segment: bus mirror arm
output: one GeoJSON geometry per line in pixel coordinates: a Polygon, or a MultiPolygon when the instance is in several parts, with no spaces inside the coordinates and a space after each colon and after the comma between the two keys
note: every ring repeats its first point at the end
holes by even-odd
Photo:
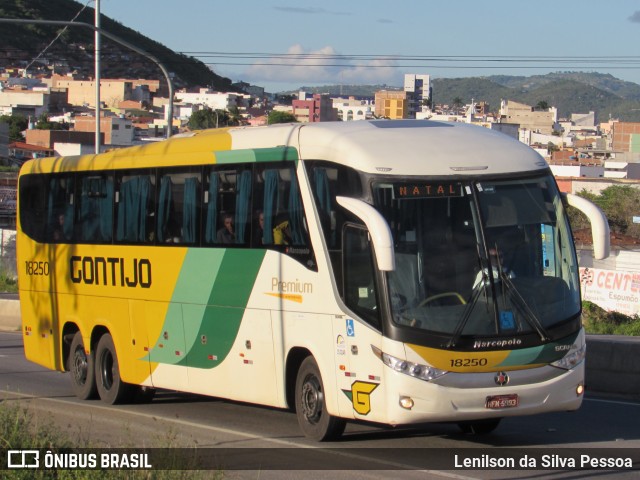
{"type": "Polygon", "coordinates": [[[575,207],[586,215],[590,222],[591,226],[593,242],[594,254],[594,259],[603,259],[608,257],[610,252],[610,231],[608,222],[603,212],[594,204],[588,200],[573,194],[563,192],[563,196],[569,205],[575,207]]]}
{"type": "Polygon", "coordinates": [[[395,259],[393,238],[388,224],[382,215],[371,205],[361,200],[348,197],[338,196],[336,199],[337,203],[361,219],[365,224],[369,232],[374,247],[378,268],[382,271],[395,271],[395,259]]]}

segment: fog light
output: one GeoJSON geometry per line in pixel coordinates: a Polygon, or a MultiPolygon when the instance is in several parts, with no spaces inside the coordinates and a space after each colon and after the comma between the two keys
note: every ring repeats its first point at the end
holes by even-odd
{"type": "Polygon", "coordinates": [[[584,386],[581,382],[576,388],[576,394],[577,396],[581,396],[584,392],[584,386]]]}
{"type": "Polygon", "coordinates": [[[411,397],[401,396],[399,402],[400,406],[405,409],[410,410],[411,410],[414,405],[414,402],[411,397]]]}

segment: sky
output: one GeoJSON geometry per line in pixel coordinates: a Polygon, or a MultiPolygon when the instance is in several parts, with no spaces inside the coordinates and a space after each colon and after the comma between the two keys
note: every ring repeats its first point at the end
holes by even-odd
{"type": "MultiPolygon", "coordinates": [[[[456,78],[474,76],[507,75],[525,76],[560,71],[579,71],[608,73],[620,79],[640,83],[640,2],[636,0],[523,0],[315,0],[239,0],[100,0],[101,13],[157,41],[171,49],[200,59],[219,75],[265,87],[270,93],[307,86],[334,84],[384,84],[401,87],[404,73],[430,74],[433,78],[456,78]]],[[[78,0],[83,4],[94,6],[93,0],[78,0]]]]}

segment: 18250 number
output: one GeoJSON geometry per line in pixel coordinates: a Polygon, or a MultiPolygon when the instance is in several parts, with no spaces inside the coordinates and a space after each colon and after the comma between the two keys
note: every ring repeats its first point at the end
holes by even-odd
{"type": "Polygon", "coordinates": [[[43,261],[25,261],[25,270],[27,275],[34,276],[49,276],[50,272],[50,266],[49,262],[43,261]]]}
{"type": "Polygon", "coordinates": [[[459,368],[464,367],[473,367],[486,366],[488,362],[487,358],[457,358],[455,359],[450,359],[450,366],[459,368]]]}

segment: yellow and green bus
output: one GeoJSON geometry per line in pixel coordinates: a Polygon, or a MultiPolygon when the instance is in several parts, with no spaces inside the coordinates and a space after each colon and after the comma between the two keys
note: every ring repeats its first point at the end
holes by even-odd
{"type": "MultiPolygon", "coordinates": [[[[582,402],[585,346],[576,255],[562,197],[545,160],[528,147],[500,133],[468,125],[411,120],[305,124],[208,130],[175,136],[171,140],[91,155],[39,159],[26,163],[19,174],[18,266],[24,348],[27,359],[54,370],[69,371],[74,394],[83,399],[99,396],[108,405],[150,397],[158,387],[295,410],[304,435],[321,441],[341,435],[348,419],[395,425],[451,420],[470,432],[491,432],[503,417],[578,409],[582,402]]],[[[599,209],[570,195],[567,199],[592,219],[596,257],[608,255],[608,226],[599,209]]]]}

